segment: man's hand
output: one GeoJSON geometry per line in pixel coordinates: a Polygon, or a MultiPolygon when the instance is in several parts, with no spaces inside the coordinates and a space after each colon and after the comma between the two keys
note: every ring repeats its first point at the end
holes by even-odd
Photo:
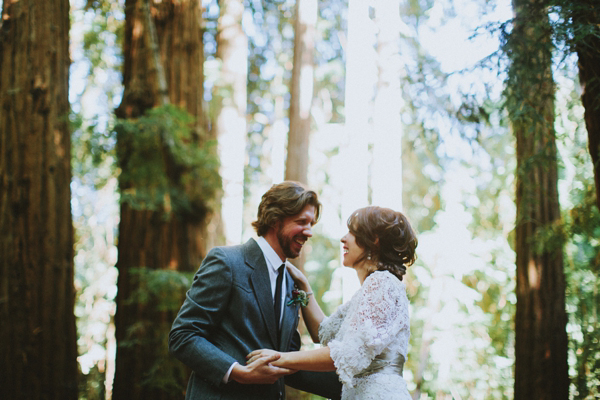
{"type": "Polygon", "coordinates": [[[273,384],[280,378],[286,375],[296,372],[296,371],[285,368],[280,368],[269,364],[279,359],[281,355],[273,350],[272,354],[254,358],[251,362],[244,366],[237,364],[234,367],[229,378],[239,383],[246,384],[273,384]]]}

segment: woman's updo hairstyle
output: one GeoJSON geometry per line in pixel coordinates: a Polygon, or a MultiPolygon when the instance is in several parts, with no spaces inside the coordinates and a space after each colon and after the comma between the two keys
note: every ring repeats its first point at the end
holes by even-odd
{"type": "Polygon", "coordinates": [[[355,236],[356,244],[365,250],[357,261],[361,262],[370,257],[371,262],[375,265],[375,269],[369,270],[368,274],[378,270],[387,270],[393,274],[401,280],[408,266],[412,265],[416,259],[415,249],[418,243],[416,236],[408,220],[402,213],[386,208],[370,206],[355,211],[349,218],[347,223],[349,231],[355,236]]]}

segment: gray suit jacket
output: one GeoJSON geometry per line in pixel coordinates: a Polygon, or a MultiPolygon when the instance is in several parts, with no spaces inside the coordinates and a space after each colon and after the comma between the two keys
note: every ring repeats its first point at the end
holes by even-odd
{"type": "MultiPolygon", "coordinates": [[[[241,399],[272,400],[285,398],[283,378],[272,385],[243,385],[236,382],[223,383],[223,379],[231,364],[235,362],[245,365],[247,354],[256,349],[267,348],[283,351],[299,350],[300,339],[297,329],[299,314],[298,305],[287,306],[293,287],[293,280],[287,271],[286,298],[280,334],[276,330],[270,280],[263,253],[255,241],[251,239],[243,245],[213,248],[207,255],[195,276],[193,283],[173,324],[169,337],[170,353],[191,368],[193,372],[188,383],[186,400],[211,399],[241,399]]],[[[285,377],[285,384],[329,398],[340,398],[341,385],[335,373],[301,372],[285,377]]]]}

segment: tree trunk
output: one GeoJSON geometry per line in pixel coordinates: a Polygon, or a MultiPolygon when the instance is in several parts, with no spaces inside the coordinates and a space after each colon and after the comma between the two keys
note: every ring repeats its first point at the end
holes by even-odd
{"type": "Polygon", "coordinates": [[[313,98],[314,74],[314,50],[315,28],[318,12],[318,5],[316,0],[298,0],[296,4],[296,10],[293,67],[290,94],[290,111],[289,115],[290,125],[288,138],[285,180],[292,180],[308,184],[308,160],[309,138],[311,127],[311,110],[313,98]]]}
{"type": "MultiPolygon", "coordinates": [[[[185,214],[176,208],[170,209],[171,202],[166,198],[162,210],[121,202],[117,267],[119,271],[115,336],[118,344],[113,399],[120,400],[182,398],[189,372],[174,371],[182,366],[177,363],[167,373],[165,360],[169,360],[167,353],[166,338],[177,309],[160,312],[156,310],[156,304],[144,304],[131,300],[139,290],[148,290],[136,269],[153,270],[195,271],[206,253],[204,244],[206,209],[193,209],[185,214]],[[162,369],[156,372],[161,379],[155,379],[151,373],[157,368],[162,369]]],[[[189,0],[173,1],[127,0],[124,43],[123,100],[116,112],[120,118],[135,119],[151,108],[167,101],[184,109],[196,118],[192,140],[186,146],[194,146],[205,138],[205,123],[202,115],[203,81],[203,53],[200,2],[189,0]],[[150,33],[151,26],[143,9],[150,6],[151,22],[157,30],[154,39],[150,33]]],[[[120,155],[119,162],[123,172],[120,179],[121,196],[141,189],[138,182],[124,178],[125,173],[145,166],[130,165],[131,144],[118,137],[117,148],[120,155]]],[[[187,187],[181,182],[182,167],[174,161],[167,143],[163,142],[160,150],[165,158],[165,175],[170,184],[184,194],[195,182],[187,187]]]]}
{"type": "MultiPolygon", "coordinates": [[[[372,127],[368,121],[371,117],[373,90],[377,81],[377,75],[374,28],[373,22],[369,15],[369,2],[362,0],[348,0],[348,38],[346,46],[345,106],[344,139],[340,147],[340,155],[343,160],[345,170],[342,186],[342,193],[341,216],[343,226],[353,211],[369,204],[369,171],[367,167],[370,163],[369,142],[372,127]]],[[[342,290],[343,302],[347,302],[361,285],[354,271],[344,268],[340,270],[342,275],[342,290]]]]}
{"type": "Polygon", "coordinates": [[[400,80],[403,73],[402,56],[399,45],[401,20],[400,15],[400,0],[378,0],[376,4],[376,23],[378,28],[377,42],[378,78],[373,119],[374,123],[373,161],[371,183],[373,204],[384,207],[388,207],[398,211],[402,211],[402,133],[401,108],[403,103],[400,80]]]}
{"type": "MultiPolygon", "coordinates": [[[[308,164],[309,140],[311,128],[311,110],[313,98],[314,72],[314,34],[318,11],[318,5],[316,0],[299,0],[296,4],[296,11],[293,65],[290,92],[289,130],[287,148],[287,155],[285,169],[285,180],[290,180],[308,184],[308,164]]],[[[294,263],[299,269],[304,270],[305,254],[303,251],[294,263]]]]}
{"type": "Polygon", "coordinates": [[[589,149],[594,167],[594,174],[596,193],[596,204],[600,210],[600,38],[597,34],[598,26],[600,26],[600,5],[594,0],[580,0],[571,5],[575,10],[573,14],[573,24],[595,30],[596,34],[590,32],[583,38],[579,39],[575,46],[578,55],[579,77],[583,89],[582,100],[585,110],[584,116],[588,135],[589,149]]]}
{"type": "Polygon", "coordinates": [[[350,0],[348,6],[348,35],[346,57],[345,119],[346,141],[343,145],[342,155],[345,159],[346,170],[342,204],[342,218],[344,222],[354,210],[368,205],[368,169],[364,166],[369,164],[369,142],[371,127],[369,123],[372,108],[373,90],[377,81],[377,75],[374,28],[373,22],[369,16],[369,3],[362,0],[350,0]]]}
{"type": "Polygon", "coordinates": [[[242,28],[242,18],[244,10],[244,2],[240,0],[223,0],[221,4],[220,15],[218,23],[217,56],[221,61],[220,79],[215,86],[215,97],[220,103],[214,127],[215,135],[218,139],[219,145],[219,158],[221,162],[220,174],[223,181],[223,188],[220,217],[226,244],[240,244],[242,239],[245,151],[246,153],[246,116],[247,94],[248,54],[248,40],[242,28]]]}
{"type": "MultiPolygon", "coordinates": [[[[288,129],[285,122],[286,118],[284,92],[280,90],[274,99],[274,122],[265,128],[265,135],[268,141],[267,154],[262,160],[265,166],[263,170],[266,171],[269,186],[273,184],[281,182],[285,179],[286,147],[286,140],[288,129]]],[[[276,74],[274,80],[274,87],[280,87],[284,86],[283,70],[279,69],[276,74]]]]}
{"type": "Polygon", "coordinates": [[[545,4],[538,0],[514,0],[515,18],[514,28],[510,41],[511,66],[507,88],[509,114],[517,142],[517,178],[516,189],[517,217],[516,232],[517,302],[515,324],[516,335],[515,388],[515,399],[567,399],[569,392],[565,300],[565,281],[561,246],[545,241],[543,233],[559,222],[560,216],[557,188],[557,161],[554,127],[554,85],[552,75],[552,51],[550,29],[545,4]]]}
{"type": "Polygon", "coordinates": [[[0,397],[8,399],[77,399],[77,356],[74,299],[73,229],[70,204],[71,160],[69,122],[68,82],[70,61],[69,50],[69,0],[38,0],[26,2],[3,1],[0,36],[0,307],[0,397]]]}
{"type": "MultiPolygon", "coordinates": [[[[296,0],[296,15],[294,27],[295,32],[294,43],[293,65],[290,92],[289,129],[285,170],[285,180],[294,180],[308,185],[309,140],[311,129],[311,111],[313,99],[314,73],[314,51],[315,29],[318,12],[318,5],[317,0],[296,0]]],[[[293,400],[307,399],[311,395],[286,386],[286,398],[293,400]]],[[[293,262],[296,267],[303,271],[307,255],[303,252],[293,262]]]]}

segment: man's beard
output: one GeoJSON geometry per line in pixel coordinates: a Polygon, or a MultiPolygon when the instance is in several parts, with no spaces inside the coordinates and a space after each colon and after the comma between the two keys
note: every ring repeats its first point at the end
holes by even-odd
{"type": "Polygon", "coordinates": [[[288,237],[283,234],[282,230],[277,231],[277,238],[280,246],[284,253],[285,257],[291,259],[295,258],[299,256],[299,252],[295,253],[292,247],[295,238],[302,235],[298,235],[292,238],[288,237]]]}

